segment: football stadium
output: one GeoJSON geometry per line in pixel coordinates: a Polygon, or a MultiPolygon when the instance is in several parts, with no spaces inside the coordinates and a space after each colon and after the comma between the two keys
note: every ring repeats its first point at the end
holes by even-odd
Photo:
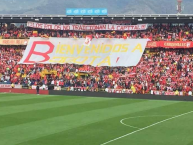
{"type": "Polygon", "coordinates": [[[107,8],[75,8],[66,8],[65,14],[17,14],[13,12],[2,14],[0,9],[0,145],[193,145],[193,47],[193,14],[184,14],[183,0],[177,0],[177,14],[146,14],[144,8],[144,14],[110,14],[107,8]]]}

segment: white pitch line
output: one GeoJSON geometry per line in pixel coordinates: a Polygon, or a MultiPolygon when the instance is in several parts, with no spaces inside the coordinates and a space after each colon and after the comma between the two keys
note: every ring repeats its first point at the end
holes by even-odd
{"type": "Polygon", "coordinates": [[[123,121],[120,121],[122,125],[127,126],[131,128],[137,129],[141,129],[140,128],[133,126],[123,123],[123,121]]]}
{"type": "Polygon", "coordinates": [[[128,119],[130,118],[124,118],[126,119],[123,119],[119,122],[122,124],[129,127],[133,128],[140,129],[140,128],[133,126],[123,123],[124,120],[128,119]]]}
{"type": "Polygon", "coordinates": [[[120,119],[120,123],[126,126],[133,128],[140,129],[139,127],[132,126],[124,123],[123,121],[126,120],[131,119],[140,118],[153,117],[157,117],[170,116],[177,116],[175,115],[150,115],[146,116],[137,116],[133,117],[125,118],[121,120],[120,119]]]}
{"type": "Polygon", "coordinates": [[[188,114],[193,113],[193,111],[191,111],[186,113],[185,113],[172,117],[158,122],[151,125],[145,127],[132,132],[119,137],[104,143],[103,143],[99,145],[104,145],[108,144],[112,142],[120,139],[133,134],[141,131],[149,128],[156,125],[167,121],[170,120],[183,116],[188,114]]]}

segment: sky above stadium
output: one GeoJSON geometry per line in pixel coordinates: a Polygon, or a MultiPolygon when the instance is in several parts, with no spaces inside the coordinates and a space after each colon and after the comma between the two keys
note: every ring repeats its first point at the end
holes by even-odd
{"type": "MultiPolygon", "coordinates": [[[[56,0],[58,1],[52,0],[0,0],[1,5],[0,6],[0,14],[65,14],[65,9],[68,8],[107,8],[109,14],[175,14],[177,13],[176,8],[177,10],[177,0],[96,0],[98,1],[92,0],[56,0]]],[[[184,9],[183,13],[189,14],[193,14],[193,0],[183,0],[183,3],[184,9]]]]}

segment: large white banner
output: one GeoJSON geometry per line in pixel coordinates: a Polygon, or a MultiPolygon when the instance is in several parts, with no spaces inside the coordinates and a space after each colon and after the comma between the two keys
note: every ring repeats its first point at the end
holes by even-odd
{"type": "Polygon", "coordinates": [[[146,30],[148,26],[147,24],[131,25],[121,25],[107,24],[91,25],[74,24],[67,25],[53,24],[42,23],[34,22],[27,22],[27,26],[29,27],[42,29],[55,30],[65,30],[82,31],[88,31],[105,30],[109,30],[114,31],[112,30],[119,31],[125,31],[142,30],[146,30]]]}
{"type": "Polygon", "coordinates": [[[82,39],[64,38],[51,38],[47,40],[40,38],[35,38],[31,37],[29,41],[23,57],[19,63],[22,64],[32,64],[36,63],[53,64],[58,64],[71,63],[83,65],[102,66],[136,66],[138,63],[145,49],[148,39],[110,39],[106,38],[102,39],[93,39],[90,46],[83,46],[85,39],[81,38],[82,39]]]}

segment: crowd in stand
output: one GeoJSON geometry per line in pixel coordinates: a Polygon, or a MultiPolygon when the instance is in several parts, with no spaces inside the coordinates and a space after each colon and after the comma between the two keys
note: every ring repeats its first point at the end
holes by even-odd
{"type": "MultiPolygon", "coordinates": [[[[192,92],[193,84],[193,49],[152,49],[146,50],[137,66],[133,67],[103,67],[81,66],[72,64],[54,65],[48,64],[20,65],[18,63],[24,53],[25,47],[19,46],[0,46],[0,83],[15,84],[20,84],[24,86],[29,86],[36,85],[38,81],[43,85],[52,85],[59,86],[71,89],[78,87],[83,87],[95,91],[113,89],[132,90],[133,93],[148,93],[153,90],[158,91],[184,92],[187,94],[192,92]]],[[[193,29],[191,25],[172,26],[166,25],[150,25],[147,30],[143,31],[117,32],[105,32],[107,31],[92,32],[54,31],[38,29],[38,36],[47,35],[45,36],[52,37],[83,38],[89,33],[98,38],[148,38],[153,41],[193,41],[193,29]]],[[[24,25],[17,27],[14,25],[7,26],[3,25],[0,29],[0,37],[9,39],[10,38],[24,38],[33,37],[32,34],[33,29],[24,27],[24,25]]]]}
{"type": "Polygon", "coordinates": [[[17,38],[42,37],[41,36],[45,35],[48,37],[54,37],[75,38],[84,38],[89,34],[93,35],[93,37],[98,38],[144,38],[148,38],[153,41],[161,41],[159,40],[166,41],[192,41],[193,37],[193,29],[192,25],[172,25],[174,26],[168,25],[149,25],[148,29],[143,31],[128,31],[124,32],[118,31],[102,31],[88,32],[82,31],[84,32],[78,31],[64,31],[46,30],[30,28],[23,26],[25,25],[20,25],[20,27],[17,27],[13,24],[9,26],[4,25],[0,27],[0,36],[7,39],[12,38],[16,39],[17,38]],[[37,31],[37,32],[34,36],[33,31],[37,31]]]}
{"type": "Polygon", "coordinates": [[[152,49],[146,50],[138,65],[134,67],[102,67],[82,66],[71,64],[54,65],[48,64],[20,65],[17,63],[21,58],[24,51],[23,47],[16,46],[10,47],[4,46],[0,46],[0,83],[9,83],[20,84],[24,86],[30,86],[35,85],[40,82],[44,85],[52,85],[64,87],[68,88],[77,87],[83,87],[88,89],[92,89],[96,91],[100,90],[117,89],[130,89],[134,93],[148,93],[152,90],[163,91],[169,91],[173,92],[178,91],[182,91],[186,93],[192,92],[193,84],[193,49],[152,49]],[[49,75],[42,74],[44,72],[49,72],[49,75]]]}

